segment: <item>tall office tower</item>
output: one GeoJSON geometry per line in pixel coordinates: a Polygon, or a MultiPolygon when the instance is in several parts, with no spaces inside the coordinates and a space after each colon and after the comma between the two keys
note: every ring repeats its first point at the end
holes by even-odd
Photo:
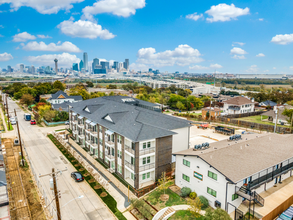
{"type": "Polygon", "coordinates": [[[20,64],[20,72],[23,73],[24,71],[24,64],[20,64]]]}
{"type": "Polygon", "coordinates": [[[109,62],[103,61],[100,62],[100,63],[102,67],[102,69],[109,69],[109,62]]]}
{"type": "Polygon", "coordinates": [[[124,66],[125,69],[128,70],[129,70],[129,59],[125,59],[124,66]]]}
{"type": "Polygon", "coordinates": [[[34,74],[35,74],[35,68],[32,64],[31,69],[31,73],[34,74]]]}
{"type": "Polygon", "coordinates": [[[123,67],[124,69],[124,63],[122,62],[120,62],[118,66],[119,72],[123,67]]]}
{"type": "Polygon", "coordinates": [[[81,60],[79,64],[79,70],[81,71],[84,67],[84,62],[81,60]]]}
{"type": "Polygon", "coordinates": [[[7,72],[12,72],[12,69],[10,65],[8,65],[7,68],[7,72]]]}
{"type": "Polygon", "coordinates": [[[95,68],[96,70],[97,66],[99,66],[100,62],[99,64],[99,59],[95,58],[93,59],[92,68],[93,73],[95,68]]]}
{"type": "Polygon", "coordinates": [[[88,70],[88,56],[86,52],[84,52],[83,56],[83,60],[84,68],[87,72],[88,70]]]}
{"type": "Polygon", "coordinates": [[[115,61],[114,61],[113,65],[113,69],[118,70],[118,68],[119,62],[115,61]]]}
{"type": "Polygon", "coordinates": [[[54,59],[55,65],[55,71],[57,75],[58,73],[58,59],[56,58],[54,59]]]}
{"type": "Polygon", "coordinates": [[[78,63],[73,63],[72,69],[75,71],[78,71],[78,63]]]}

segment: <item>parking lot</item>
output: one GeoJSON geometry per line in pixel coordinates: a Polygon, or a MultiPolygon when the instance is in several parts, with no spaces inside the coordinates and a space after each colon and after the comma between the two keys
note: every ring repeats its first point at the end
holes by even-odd
{"type": "Polygon", "coordinates": [[[218,141],[224,140],[228,139],[229,136],[214,132],[214,129],[206,128],[208,129],[197,128],[197,126],[195,125],[190,128],[190,146],[191,148],[195,146],[193,145],[201,144],[206,142],[211,143],[218,141]]]}

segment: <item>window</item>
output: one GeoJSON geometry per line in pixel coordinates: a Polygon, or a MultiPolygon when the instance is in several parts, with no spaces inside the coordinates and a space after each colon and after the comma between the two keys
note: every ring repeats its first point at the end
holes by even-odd
{"type": "Polygon", "coordinates": [[[217,174],[214,173],[210,171],[208,171],[208,176],[213,179],[216,180],[217,180],[217,174]]]}
{"type": "Polygon", "coordinates": [[[143,143],[143,149],[146,149],[146,143],[143,143]]]}
{"type": "Polygon", "coordinates": [[[150,162],[150,156],[148,157],[143,158],[143,164],[146,165],[144,164],[149,164],[150,162]]]}
{"type": "Polygon", "coordinates": [[[216,197],[217,193],[216,191],[208,187],[207,189],[207,193],[215,197],[216,197]]]}
{"type": "Polygon", "coordinates": [[[151,142],[147,142],[147,147],[150,148],[151,146],[151,142]]]}
{"type": "Polygon", "coordinates": [[[117,155],[118,153],[117,157],[121,159],[122,159],[122,152],[119,150],[117,150],[117,155]]]}
{"type": "Polygon", "coordinates": [[[122,174],[122,166],[118,164],[118,172],[122,174]]]}
{"type": "Polygon", "coordinates": [[[135,162],[135,158],[131,157],[131,163],[133,166],[135,162]]]}
{"type": "Polygon", "coordinates": [[[150,172],[146,173],[142,175],[142,180],[149,179],[150,177],[150,172]]]}
{"type": "Polygon", "coordinates": [[[100,138],[99,137],[99,141],[101,145],[103,144],[103,140],[100,138]]]}
{"type": "Polygon", "coordinates": [[[188,182],[190,182],[190,180],[189,176],[188,176],[184,174],[182,174],[182,179],[183,179],[188,182]]]}
{"type": "Polygon", "coordinates": [[[134,175],[135,174],[131,173],[131,179],[134,180],[134,175]]]}
{"type": "Polygon", "coordinates": [[[190,162],[184,159],[183,160],[183,164],[186,166],[190,167],[190,162]]]}
{"type": "Polygon", "coordinates": [[[121,144],[122,143],[122,139],[120,135],[117,135],[117,142],[121,144]]]}
{"type": "Polygon", "coordinates": [[[238,198],[238,194],[233,194],[232,197],[232,201],[236,200],[238,198]]]}

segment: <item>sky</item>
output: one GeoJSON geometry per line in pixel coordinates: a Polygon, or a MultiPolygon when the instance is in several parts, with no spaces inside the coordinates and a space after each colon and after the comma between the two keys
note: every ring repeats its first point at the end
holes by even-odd
{"type": "Polygon", "coordinates": [[[17,69],[19,64],[39,66],[54,66],[54,58],[58,59],[59,67],[72,67],[72,63],[81,61],[83,52],[87,52],[89,62],[96,58],[122,62],[127,58],[130,59],[130,69],[139,70],[158,69],[162,72],[166,71],[173,72],[208,73],[219,72],[237,74],[245,73],[266,74],[293,74],[293,0],[243,0],[234,1],[164,0],[32,0],[0,0],[0,68],[7,68],[7,64],[17,69]]]}

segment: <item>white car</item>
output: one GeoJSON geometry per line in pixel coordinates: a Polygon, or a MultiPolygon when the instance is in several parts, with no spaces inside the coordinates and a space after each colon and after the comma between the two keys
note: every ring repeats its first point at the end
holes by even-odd
{"type": "Polygon", "coordinates": [[[11,125],[16,125],[16,121],[14,120],[12,120],[10,121],[11,125]]]}
{"type": "Polygon", "coordinates": [[[15,121],[15,118],[13,117],[8,118],[11,120],[9,121],[15,121]]]}

